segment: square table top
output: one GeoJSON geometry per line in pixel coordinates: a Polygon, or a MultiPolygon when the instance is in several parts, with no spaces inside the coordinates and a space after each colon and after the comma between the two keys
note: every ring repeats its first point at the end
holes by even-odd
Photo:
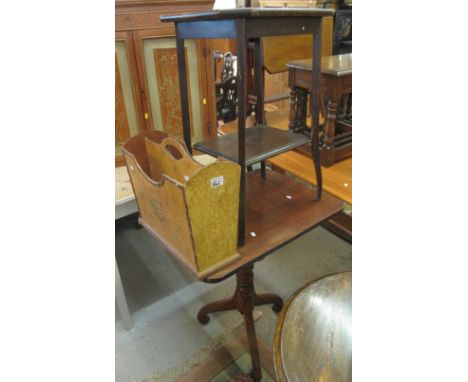
{"type": "Polygon", "coordinates": [[[181,22],[198,21],[245,18],[258,18],[281,17],[315,17],[334,16],[334,9],[312,8],[237,8],[235,9],[224,9],[208,11],[208,12],[161,16],[160,19],[164,22],[181,22]]]}

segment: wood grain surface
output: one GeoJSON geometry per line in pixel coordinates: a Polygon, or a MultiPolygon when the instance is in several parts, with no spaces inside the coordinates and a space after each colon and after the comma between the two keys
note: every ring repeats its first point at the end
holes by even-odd
{"type": "Polygon", "coordinates": [[[124,155],[140,212],[140,223],[152,234],[156,237],[199,278],[205,277],[239,258],[237,251],[237,236],[240,172],[240,167],[232,162],[220,161],[204,166],[193,159],[182,142],[161,132],[146,131],[132,138],[123,148],[124,155]]]}
{"type": "MultiPolygon", "coordinates": [[[[179,137],[183,137],[182,122],[182,115],[180,99],[180,89],[176,48],[159,48],[153,50],[155,64],[158,81],[157,84],[159,91],[161,116],[163,125],[162,126],[164,132],[171,136],[179,137]]],[[[189,105],[191,105],[191,94],[189,77],[187,77],[187,83],[189,98],[189,105]]],[[[187,55],[187,48],[185,48],[185,57],[186,65],[188,68],[187,55]]],[[[193,121],[191,121],[192,135],[193,133],[193,121]]]]}
{"type": "Polygon", "coordinates": [[[260,174],[260,170],[248,172],[246,179],[247,201],[246,224],[246,244],[237,248],[242,258],[204,279],[208,282],[217,282],[228,277],[236,272],[239,268],[259,260],[275,250],[288,243],[340,211],[342,207],[342,202],[329,194],[323,193],[321,201],[316,201],[316,191],[286,176],[273,171],[268,171],[264,180],[260,174]]]}
{"type": "MultiPolygon", "coordinates": [[[[322,167],[323,187],[325,191],[349,204],[352,204],[352,157],[339,162],[328,168],[322,167]]],[[[269,162],[279,169],[290,173],[311,184],[315,185],[316,180],[311,158],[295,151],[291,151],[269,159],[269,162]]]]}
{"type": "Polygon", "coordinates": [[[351,382],[352,366],[352,336],[351,319],[352,277],[351,272],[344,272],[324,277],[307,285],[295,293],[289,300],[283,309],[278,320],[275,332],[273,353],[276,373],[279,382],[307,381],[314,382],[351,382]]]}
{"type": "MultiPolygon", "coordinates": [[[[267,37],[263,38],[264,66],[268,73],[279,73],[288,71],[287,64],[289,61],[303,59],[311,59],[312,55],[312,35],[297,35],[293,36],[281,36],[267,37]]],[[[322,50],[321,48],[322,57],[329,56],[332,54],[333,25],[333,17],[324,17],[322,28],[322,50]]],[[[289,88],[285,87],[281,93],[287,92],[289,88]]]]}

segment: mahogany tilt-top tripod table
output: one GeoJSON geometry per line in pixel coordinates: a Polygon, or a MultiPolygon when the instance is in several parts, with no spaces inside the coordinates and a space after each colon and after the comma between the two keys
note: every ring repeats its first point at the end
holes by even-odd
{"type": "MultiPolygon", "coordinates": [[[[254,287],[253,264],[308,231],[341,210],[342,202],[326,193],[322,193],[322,185],[318,141],[318,129],[314,129],[310,137],[290,131],[285,131],[266,126],[263,112],[264,106],[261,37],[267,36],[313,34],[313,57],[320,57],[321,43],[322,17],[334,15],[331,9],[277,9],[245,8],[213,11],[204,13],[160,17],[162,21],[175,23],[184,141],[190,153],[192,149],[184,39],[231,38],[237,41],[237,58],[238,132],[195,143],[194,147],[199,151],[236,162],[240,165],[240,177],[238,247],[239,259],[206,277],[203,281],[210,283],[220,282],[235,274],[237,281],[236,290],[232,298],[208,304],[199,310],[198,319],[203,325],[209,323],[208,313],[235,309],[243,314],[252,362],[251,378],[255,381],[261,380],[261,370],[253,317],[253,306],[273,303],[273,309],[278,312],[284,303],[279,296],[272,294],[256,295],[254,287]],[[311,142],[318,188],[312,189],[284,175],[266,169],[264,160],[311,142]],[[248,42],[255,45],[254,69],[257,99],[256,108],[256,125],[246,130],[247,83],[245,74],[247,66],[246,60],[248,42]],[[261,162],[261,169],[248,172],[246,167],[261,162]]],[[[315,60],[311,74],[313,94],[318,94],[320,69],[320,60],[315,60]]],[[[314,96],[311,111],[314,126],[318,126],[319,110],[319,98],[314,96]]]]}

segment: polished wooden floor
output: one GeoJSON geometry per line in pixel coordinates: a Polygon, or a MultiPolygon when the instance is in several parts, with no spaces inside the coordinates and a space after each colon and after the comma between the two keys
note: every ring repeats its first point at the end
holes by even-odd
{"type": "MultiPolygon", "coordinates": [[[[322,167],[323,189],[327,192],[351,205],[352,205],[352,157],[348,159],[338,162],[328,168],[322,167]]],[[[269,159],[269,162],[276,168],[290,173],[311,184],[316,184],[315,171],[313,165],[312,159],[302,154],[295,151],[291,151],[269,159]]]]}

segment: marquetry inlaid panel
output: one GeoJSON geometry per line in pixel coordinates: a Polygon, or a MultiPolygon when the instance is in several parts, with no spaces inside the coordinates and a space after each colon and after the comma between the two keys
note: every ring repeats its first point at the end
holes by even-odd
{"type": "MultiPolygon", "coordinates": [[[[182,117],[180,91],[179,83],[177,55],[176,48],[162,48],[160,49],[154,49],[154,57],[158,81],[157,84],[159,92],[159,99],[163,129],[168,135],[183,138],[182,117]]],[[[187,78],[189,93],[190,96],[190,78],[187,78]]],[[[185,52],[187,57],[187,48],[185,52]]],[[[186,63],[188,68],[188,63],[186,63]]]]}
{"type": "MultiPolygon", "coordinates": [[[[153,129],[165,132],[169,135],[179,137],[183,135],[179,81],[175,37],[166,38],[141,37],[142,42],[145,75],[153,129]]],[[[187,40],[185,47],[188,72],[187,80],[189,87],[189,104],[192,138],[193,142],[199,141],[202,137],[202,101],[199,82],[199,67],[195,40],[187,40]]]]}

